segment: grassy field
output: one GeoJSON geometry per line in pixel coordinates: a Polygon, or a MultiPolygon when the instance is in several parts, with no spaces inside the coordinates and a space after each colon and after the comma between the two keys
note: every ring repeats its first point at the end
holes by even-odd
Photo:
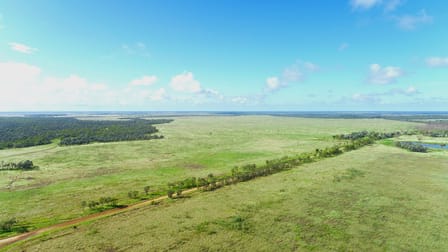
{"type": "Polygon", "coordinates": [[[0,160],[13,161],[29,159],[39,166],[39,170],[23,172],[15,171],[0,171],[0,220],[15,217],[23,223],[28,223],[33,227],[41,227],[88,213],[79,205],[83,201],[96,200],[102,196],[110,196],[118,198],[120,203],[127,204],[133,201],[127,197],[127,192],[134,190],[142,191],[144,186],[150,185],[154,193],[169,182],[192,176],[204,176],[210,173],[218,174],[227,172],[235,165],[251,163],[261,163],[265,160],[333,145],[332,135],[362,130],[371,130],[388,131],[411,128],[416,124],[410,123],[377,119],[311,119],[262,116],[249,116],[219,117],[206,116],[202,117],[177,117],[174,122],[157,126],[166,139],[158,140],[106,143],[77,146],[60,147],[55,144],[28,148],[4,150],[0,151],[0,160]]]}
{"type": "Polygon", "coordinates": [[[448,153],[413,153],[397,148],[378,144],[284,172],[223,188],[213,192],[195,194],[190,198],[174,200],[79,226],[75,229],[67,229],[23,243],[11,251],[165,251],[171,250],[184,251],[300,251],[307,250],[330,251],[448,251],[448,153]]]}

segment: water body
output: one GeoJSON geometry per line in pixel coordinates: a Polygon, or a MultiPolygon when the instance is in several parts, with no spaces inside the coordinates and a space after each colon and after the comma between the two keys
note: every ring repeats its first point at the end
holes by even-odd
{"type": "Polygon", "coordinates": [[[448,150],[448,145],[439,144],[433,143],[426,143],[416,142],[412,142],[412,143],[421,145],[427,148],[436,149],[443,149],[448,150]]]}

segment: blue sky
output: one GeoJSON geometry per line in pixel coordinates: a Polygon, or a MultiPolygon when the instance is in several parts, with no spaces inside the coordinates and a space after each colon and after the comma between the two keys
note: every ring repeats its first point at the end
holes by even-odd
{"type": "Polygon", "coordinates": [[[443,1],[379,0],[309,1],[232,1],[228,0],[206,1],[197,0],[123,1],[46,1],[2,0],[0,4],[0,111],[49,110],[291,110],[303,111],[324,110],[448,110],[448,4],[443,1]]]}

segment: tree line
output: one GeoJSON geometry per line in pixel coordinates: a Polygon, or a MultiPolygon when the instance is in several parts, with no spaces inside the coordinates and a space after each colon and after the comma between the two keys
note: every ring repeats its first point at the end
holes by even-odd
{"type": "Polygon", "coordinates": [[[11,148],[16,148],[47,144],[51,143],[54,139],[60,139],[60,145],[66,145],[87,144],[93,142],[105,142],[135,140],[156,139],[164,137],[156,134],[158,131],[154,124],[168,123],[172,121],[171,119],[155,119],[147,120],[138,118],[115,121],[80,120],[73,118],[45,117],[2,117],[0,120],[0,149],[11,148]]]}
{"type": "Polygon", "coordinates": [[[313,152],[302,153],[294,156],[286,156],[278,159],[268,160],[263,165],[249,164],[232,168],[231,173],[218,176],[210,174],[206,177],[192,177],[176,182],[168,184],[167,196],[170,198],[179,197],[182,195],[182,191],[196,187],[200,190],[205,191],[211,191],[226,185],[251,180],[258,177],[270,175],[276,173],[296,167],[305,164],[318,161],[322,159],[339,155],[346,152],[358,149],[364,146],[372,144],[378,140],[395,137],[408,132],[395,132],[387,133],[362,131],[344,135],[337,135],[333,137],[336,139],[344,139],[348,141],[329,147],[321,149],[317,149],[313,152]]]}
{"type": "Polygon", "coordinates": [[[406,149],[413,152],[419,152],[426,153],[428,150],[428,148],[427,148],[421,144],[416,143],[412,142],[396,142],[395,144],[396,146],[401,148],[406,149]]]}
{"type": "Polygon", "coordinates": [[[354,132],[347,134],[343,134],[335,135],[334,134],[333,139],[344,140],[354,140],[364,138],[366,137],[376,139],[378,140],[383,139],[396,137],[402,135],[410,135],[414,134],[414,132],[408,131],[386,132],[365,131],[360,131],[358,132],[354,132]]]}
{"type": "MultiPolygon", "coordinates": [[[[337,135],[333,137],[336,139],[343,139],[348,140],[341,143],[325,148],[292,156],[286,156],[277,159],[267,160],[262,165],[250,164],[232,167],[230,174],[215,175],[211,173],[204,177],[190,177],[179,181],[168,183],[165,193],[170,198],[175,198],[182,197],[182,192],[189,189],[196,188],[202,191],[212,191],[226,185],[233,184],[250,180],[263,176],[266,176],[293,168],[301,165],[318,161],[325,158],[337,156],[346,152],[358,149],[364,146],[373,144],[378,140],[394,137],[404,134],[409,134],[409,132],[393,132],[389,133],[371,132],[354,132],[346,135],[337,135]]],[[[114,204],[110,204],[100,201],[83,202],[82,205],[91,209],[96,210],[106,209],[112,207],[119,207],[114,200],[114,204]],[[105,203],[107,207],[103,207],[105,203]]],[[[137,191],[129,191],[127,196],[131,199],[145,199],[140,197],[141,194],[137,191]]],[[[145,185],[143,191],[147,196],[151,187],[145,185]]]]}

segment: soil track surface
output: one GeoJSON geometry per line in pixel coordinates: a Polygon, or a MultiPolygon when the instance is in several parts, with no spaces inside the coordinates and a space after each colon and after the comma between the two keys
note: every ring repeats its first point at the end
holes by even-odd
{"type": "MultiPolygon", "coordinates": [[[[78,218],[46,227],[38,229],[15,236],[7,238],[0,240],[0,249],[6,246],[16,242],[21,241],[34,236],[47,232],[54,231],[59,229],[68,227],[83,223],[84,222],[101,218],[117,214],[146,206],[152,204],[150,203],[159,202],[168,198],[167,196],[162,196],[157,198],[141,202],[121,208],[116,208],[78,218]]],[[[182,194],[188,194],[194,192],[198,190],[197,188],[193,188],[188,190],[183,191],[182,194]]]]}

